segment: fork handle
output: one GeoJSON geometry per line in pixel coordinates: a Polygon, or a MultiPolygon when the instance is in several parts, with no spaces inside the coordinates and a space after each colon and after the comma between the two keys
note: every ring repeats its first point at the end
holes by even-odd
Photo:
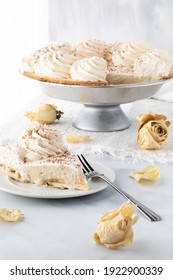
{"type": "Polygon", "coordinates": [[[102,175],[100,176],[98,176],[106,182],[115,190],[125,198],[131,202],[132,204],[136,205],[136,206],[141,213],[147,218],[151,221],[160,221],[161,219],[161,217],[150,209],[141,203],[130,195],[120,188],[118,187],[109,180],[106,176],[102,175]]]}

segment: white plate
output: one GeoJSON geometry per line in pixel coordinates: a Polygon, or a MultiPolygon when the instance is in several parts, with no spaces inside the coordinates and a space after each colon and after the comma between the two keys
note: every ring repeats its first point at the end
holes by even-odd
{"type": "MultiPolygon", "coordinates": [[[[14,180],[3,174],[0,174],[0,190],[17,195],[21,196],[39,198],[69,198],[83,196],[93,194],[105,189],[107,187],[107,183],[100,179],[95,179],[88,182],[89,184],[89,188],[87,191],[73,190],[63,190],[56,188],[50,187],[38,186],[34,184],[25,183],[21,183],[14,180]]],[[[89,161],[96,171],[103,173],[113,182],[115,179],[115,174],[113,170],[105,165],[101,164],[98,162],[91,160],[89,161]]]]}

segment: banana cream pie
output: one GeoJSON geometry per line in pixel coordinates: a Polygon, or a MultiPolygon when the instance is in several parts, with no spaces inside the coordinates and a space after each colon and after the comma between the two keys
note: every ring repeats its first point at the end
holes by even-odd
{"type": "Polygon", "coordinates": [[[24,183],[32,183],[38,185],[43,185],[55,187],[62,189],[79,190],[87,190],[88,188],[87,182],[82,170],[80,163],[76,157],[70,153],[65,145],[61,136],[56,130],[49,126],[45,125],[38,125],[33,128],[28,130],[23,136],[21,145],[17,144],[7,145],[0,146],[0,170],[11,178],[24,183]]]}
{"type": "Polygon", "coordinates": [[[63,43],[51,42],[44,47],[26,56],[22,60],[20,70],[26,76],[41,81],[62,84],[92,86],[104,86],[108,84],[117,84],[140,83],[158,81],[162,79],[167,79],[173,77],[173,59],[171,55],[164,51],[151,48],[148,44],[136,41],[107,43],[99,40],[89,39],[81,41],[72,47],[68,42],[63,43]]]}

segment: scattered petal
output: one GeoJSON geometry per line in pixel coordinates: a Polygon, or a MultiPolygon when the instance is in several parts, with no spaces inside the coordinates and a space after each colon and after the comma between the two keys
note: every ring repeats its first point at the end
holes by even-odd
{"type": "Polygon", "coordinates": [[[0,221],[7,222],[15,222],[20,220],[24,218],[24,216],[21,212],[20,210],[15,209],[11,211],[10,211],[6,209],[0,209],[0,221]]]}
{"type": "Polygon", "coordinates": [[[154,181],[159,179],[160,177],[160,175],[159,168],[154,166],[147,166],[147,167],[140,171],[132,172],[129,174],[129,178],[130,177],[134,178],[137,182],[141,182],[139,181],[144,180],[154,181]]]}
{"type": "Polygon", "coordinates": [[[72,132],[70,132],[66,139],[67,142],[70,143],[82,143],[91,141],[91,137],[89,135],[85,135],[79,136],[72,132]]]}

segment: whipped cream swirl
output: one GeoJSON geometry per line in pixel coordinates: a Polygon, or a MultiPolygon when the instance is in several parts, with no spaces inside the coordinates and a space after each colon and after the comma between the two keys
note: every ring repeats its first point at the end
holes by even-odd
{"type": "Polygon", "coordinates": [[[111,51],[112,53],[118,51],[116,50],[120,50],[120,48],[121,48],[123,44],[119,41],[116,41],[110,45],[109,49],[110,53],[111,51]]]}
{"type": "Polygon", "coordinates": [[[94,57],[90,57],[82,59],[77,61],[71,66],[70,73],[71,77],[73,80],[86,81],[96,82],[99,81],[106,81],[107,65],[107,61],[100,57],[92,56],[94,57]]]}
{"type": "Polygon", "coordinates": [[[144,76],[150,75],[154,81],[155,80],[156,80],[164,78],[169,78],[172,74],[173,76],[173,57],[170,56],[167,52],[160,50],[153,50],[143,54],[136,59],[134,65],[134,72],[140,74],[144,76]]]}
{"type": "Polygon", "coordinates": [[[43,47],[38,50],[38,52],[43,54],[47,52],[61,51],[62,52],[69,52],[72,46],[71,47],[70,43],[66,42],[58,43],[60,42],[51,42],[47,44],[43,47]]]}
{"type": "Polygon", "coordinates": [[[75,54],[72,52],[65,53],[63,52],[57,52],[53,51],[55,52],[48,52],[41,56],[40,57],[38,62],[35,66],[35,74],[39,76],[43,76],[55,78],[60,79],[69,79],[70,77],[70,68],[73,63],[80,58],[75,54]]]}
{"type": "Polygon", "coordinates": [[[27,55],[22,59],[20,67],[19,67],[21,72],[27,72],[34,73],[37,64],[43,55],[47,53],[51,53],[59,51],[64,52],[69,52],[71,48],[71,45],[67,42],[60,43],[54,42],[50,42],[50,43],[39,49],[34,52],[27,55]]]}
{"type": "Polygon", "coordinates": [[[27,72],[34,73],[35,69],[35,65],[36,65],[39,59],[39,54],[36,52],[32,52],[34,53],[31,53],[25,56],[25,58],[24,56],[22,60],[19,68],[21,72],[27,72]]]}
{"type": "Polygon", "coordinates": [[[63,153],[67,151],[67,149],[63,141],[62,137],[58,131],[51,127],[46,125],[36,125],[25,133],[22,138],[21,145],[21,146],[25,151],[26,152],[25,157],[25,161],[29,162],[30,161],[41,160],[50,157],[65,154],[63,153]]]}
{"type": "Polygon", "coordinates": [[[134,63],[135,59],[141,55],[142,54],[150,50],[150,47],[145,43],[144,43],[133,41],[122,44],[117,50],[118,51],[113,52],[112,59],[115,66],[126,66],[130,67],[134,63]]]}
{"type": "Polygon", "coordinates": [[[98,40],[84,40],[80,42],[73,48],[76,53],[79,54],[82,58],[86,57],[90,57],[95,56],[104,57],[107,50],[109,46],[105,42],[98,40]]]}

